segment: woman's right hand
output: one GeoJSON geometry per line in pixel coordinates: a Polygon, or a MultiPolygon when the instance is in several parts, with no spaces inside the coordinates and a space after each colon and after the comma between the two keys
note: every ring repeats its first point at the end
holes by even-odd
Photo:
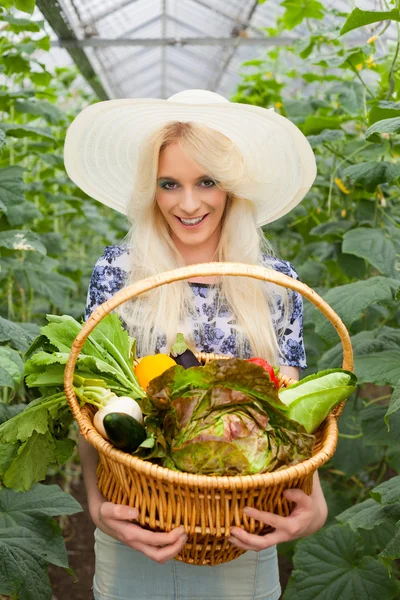
{"type": "Polygon", "coordinates": [[[168,533],[159,533],[146,530],[131,521],[138,517],[139,511],[135,508],[104,501],[97,507],[96,514],[92,514],[93,521],[103,532],[126,545],[141,552],[153,560],[159,563],[163,563],[173,558],[179,553],[187,539],[183,526],[177,528],[172,530],[168,533]]]}

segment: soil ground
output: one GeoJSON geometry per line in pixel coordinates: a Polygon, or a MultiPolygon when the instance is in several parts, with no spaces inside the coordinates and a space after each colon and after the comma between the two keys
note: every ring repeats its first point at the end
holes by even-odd
{"type": "MultiPolygon", "coordinates": [[[[79,480],[78,482],[72,483],[70,492],[85,510],[68,518],[64,533],[70,565],[77,578],[76,583],[70,574],[58,567],[50,566],[49,572],[53,590],[53,600],[94,600],[91,588],[94,570],[94,560],[93,541],[94,526],[88,514],[86,498],[83,481],[79,480]]],[[[279,557],[282,590],[284,589],[292,569],[291,562],[284,556],[279,557]]]]}

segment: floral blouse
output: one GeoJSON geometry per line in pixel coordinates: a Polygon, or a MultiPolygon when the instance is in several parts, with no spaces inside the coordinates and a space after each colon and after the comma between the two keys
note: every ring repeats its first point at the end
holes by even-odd
{"type": "MultiPolygon", "coordinates": [[[[194,298],[198,319],[193,319],[192,328],[197,349],[202,352],[223,354],[236,356],[234,318],[227,304],[220,301],[217,285],[198,283],[190,283],[194,298]]],[[[266,282],[275,301],[272,311],[273,322],[278,335],[278,343],[281,351],[280,364],[297,367],[304,369],[306,365],[303,337],[303,309],[302,296],[294,291],[288,289],[289,314],[283,331],[283,305],[278,286],[266,282]]],[[[85,315],[86,320],[94,309],[107,300],[125,285],[129,268],[129,247],[121,245],[107,246],[103,254],[95,264],[89,287],[85,315]]],[[[263,256],[263,265],[297,279],[297,273],[289,262],[273,257],[263,256]]],[[[156,352],[165,352],[166,336],[159,336],[156,352]]],[[[251,357],[250,343],[246,343],[244,358],[251,357]]]]}

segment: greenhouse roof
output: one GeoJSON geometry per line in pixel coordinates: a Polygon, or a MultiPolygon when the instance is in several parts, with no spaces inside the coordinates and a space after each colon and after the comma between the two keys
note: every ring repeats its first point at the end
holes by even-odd
{"type": "MultiPolygon", "coordinates": [[[[278,15],[285,11],[278,0],[269,0],[262,4],[254,0],[143,0],[38,0],[37,5],[54,32],[54,45],[66,48],[86,78],[101,98],[132,97],[167,97],[183,89],[200,88],[212,90],[227,96],[233,93],[240,79],[239,68],[242,63],[261,54],[268,47],[287,44],[302,35],[298,28],[285,37],[265,37],[263,28],[274,26],[278,15]]],[[[350,12],[354,4],[349,0],[330,0],[324,5],[334,6],[337,11],[350,12]]],[[[371,10],[379,9],[379,0],[364,0],[360,8],[371,10]]],[[[353,37],[361,35],[358,30],[353,37]]]]}

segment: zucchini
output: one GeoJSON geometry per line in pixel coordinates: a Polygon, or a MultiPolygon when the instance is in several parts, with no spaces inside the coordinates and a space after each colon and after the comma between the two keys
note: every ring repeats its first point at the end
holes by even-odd
{"type": "Polygon", "coordinates": [[[103,424],[109,440],[113,444],[118,448],[128,453],[134,452],[147,437],[145,428],[132,416],[124,413],[112,412],[104,416],[103,424]]]}

